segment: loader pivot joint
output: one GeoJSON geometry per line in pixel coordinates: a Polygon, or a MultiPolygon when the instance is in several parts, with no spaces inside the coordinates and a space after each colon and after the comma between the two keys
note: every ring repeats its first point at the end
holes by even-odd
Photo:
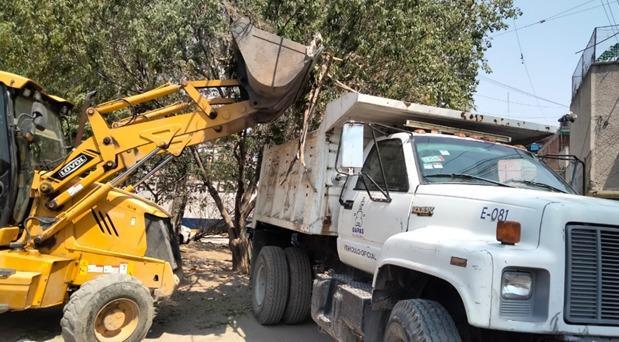
{"type": "Polygon", "coordinates": [[[107,161],[104,165],[104,169],[107,171],[112,169],[116,167],[116,163],[112,161],[107,161]]]}
{"type": "Polygon", "coordinates": [[[43,182],[40,187],[40,191],[45,194],[46,194],[50,193],[53,189],[53,187],[50,183],[46,182],[43,182]]]}
{"type": "Polygon", "coordinates": [[[51,200],[53,201],[49,201],[46,205],[49,209],[54,210],[58,208],[58,206],[56,202],[57,201],[51,200]]]}

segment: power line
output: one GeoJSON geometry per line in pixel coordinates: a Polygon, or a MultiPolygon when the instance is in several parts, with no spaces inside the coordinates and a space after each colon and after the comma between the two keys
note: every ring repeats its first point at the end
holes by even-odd
{"type": "MultiPolygon", "coordinates": [[[[618,33],[616,29],[616,23],[612,9],[610,5],[610,1],[605,4],[604,0],[600,0],[602,4],[602,6],[604,10],[605,15],[608,21],[611,26],[611,29],[617,33],[618,33]],[[608,9],[610,12],[610,16],[609,18],[609,14],[606,9],[606,5],[608,5],[609,8],[608,9]],[[612,22],[611,20],[612,17],[612,22]]],[[[619,44],[619,38],[615,38],[617,41],[619,44]]]]}
{"type": "MultiPolygon", "coordinates": [[[[523,66],[530,86],[533,93],[536,97],[535,99],[539,109],[540,113],[540,115],[542,111],[540,106],[539,108],[539,100],[537,97],[536,91],[531,78],[526,61],[524,57],[524,56],[518,31],[514,32],[516,33],[517,42],[520,53],[520,58],[523,66]]],[[[517,28],[516,22],[514,18],[514,27],[517,28]]]]}
{"type": "Polygon", "coordinates": [[[613,25],[617,25],[614,14],[612,10],[611,3],[610,5],[610,0],[605,0],[607,1],[606,4],[608,6],[609,12],[613,22],[613,25]]]}
{"type": "Polygon", "coordinates": [[[489,96],[477,93],[473,95],[476,96],[484,98],[491,100],[512,104],[529,107],[553,108],[563,108],[563,106],[556,106],[558,105],[551,106],[547,106],[538,104],[526,103],[515,101],[508,101],[504,99],[489,96]]]}
{"type": "Polygon", "coordinates": [[[509,85],[496,80],[495,80],[483,75],[480,75],[480,78],[482,78],[498,86],[506,88],[537,99],[550,103],[566,108],[569,108],[569,106],[560,103],[549,99],[547,99],[537,95],[509,85]]]}
{"type": "Polygon", "coordinates": [[[586,48],[576,51],[575,54],[577,54],[591,48],[600,44],[610,39],[619,35],[619,32],[617,32],[613,34],[600,41],[597,41],[594,45],[588,46],[586,48]]]}
{"type": "Polygon", "coordinates": [[[613,26],[614,25],[610,18],[604,2],[604,0],[600,0],[601,3],[606,17],[609,23],[609,25],[613,26]]]}
{"type": "Polygon", "coordinates": [[[587,4],[596,1],[594,0],[589,0],[572,7],[557,13],[554,15],[547,18],[551,19],[555,18],[572,10],[583,6],[587,4]]]}
{"type": "Polygon", "coordinates": [[[585,8],[575,12],[567,13],[575,9],[583,6],[596,0],[589,0],[563,11],[557,13],[553,15],[539,20],[520,27],[512,29],[507,31],[497,33],[491,36],[494,37],[498,37],[510,33],[514,32],[537,25],[546,23],[547,22],[578,14],[595,9],[602,7],[602,5],[598,5],[591,7],[585,8]]]}

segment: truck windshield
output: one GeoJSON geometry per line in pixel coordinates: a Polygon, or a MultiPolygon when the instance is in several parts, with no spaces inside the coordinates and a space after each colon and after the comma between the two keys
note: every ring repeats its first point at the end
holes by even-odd
{"type": "MultiPolygon", "coordinates": [[[[61,122],[59,113],[49,103],[43,102],[46,108],[46,126],[44,130],[35,129],[34,139],[30,142],[18,134],[16,139],[17,145],[17,157],[19,165],[18,173],[17,196],[13,213],[13,217],[16,222],[20,222],[23,218],[28,207],[29,196],[29,192],[34,174],[36,169],[50,170],[65,158],[66,150],[63,138],[61,122]]],[[[13,98],[15,121],[23,113],[30,114],[34,99],[32,97],[26,97],[19,95],[13,98]]]]}
{"type": "Polygon", "coordinates": [[[424,179],[430,183],[469,183],[473,184],[509,186],[568,193],[575,193],[572,188],[529,152],[508,146],[484,141],[469,140],[446,137],[428,136],[415,136],[414,144],[419,165],[424,179]]]}

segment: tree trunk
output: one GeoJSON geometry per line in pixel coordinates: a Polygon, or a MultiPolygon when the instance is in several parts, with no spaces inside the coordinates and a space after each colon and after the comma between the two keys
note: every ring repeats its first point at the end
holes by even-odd
{"type": "MultiPolygon", "coordinates": [[[[191,151],[198,167],[199,173],[218,209],[226,226],[229,237],[229,248],[232,254],[233,264],[233,270],[248,273],[249,269],[250,256],[249,251],[249,240],[245,231],[246,216],[241,216],[240,220],[232,217],[225,207],[220,195],[210,178],[199,154],[196,149],[192,147],[191,151]]],[[[254,205],[250,201],[249,206],[254,205]]]]}
{"type": "Polygon", "coordinates": [[[235,229],[239,233],[237,237],[229,239],[229,248],[232,254],[233,270],[245,273],[249,273],[250,261],[250,255],[249,250],[250,244],[244,227],[240,227],[235,229]]]}
{"type": "Polygon", "coordinates": [[[172,202],[171,211],[173,215],[173,226],[175,230],[176,235],[178,236],[180,229],[182,221],[188,200],[188,193],[186,183],[188,178],[186,176],[176,187],[176,194],[179,195],[174,197],[172,202]]]}

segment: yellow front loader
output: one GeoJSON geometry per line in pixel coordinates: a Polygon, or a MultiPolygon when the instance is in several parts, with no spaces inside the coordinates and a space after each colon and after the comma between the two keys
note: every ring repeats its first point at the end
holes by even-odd
{"type": "Polygon", "coordinates": [[[304,85],[316,52],[305,46],[255,28],[248,20],[243,18],[232,24],[232,33],[238,52],[239,78],[234,80],[199,80],[168,84],[144,93],[104,103],[87,109],[86,115],[93,133],[67,154],[61,126],[61,117],[71,110],[72,104],[57,97],[46,94],[41,86],[30,80],[7,72],[0,72],[0,312],[24,310],[64,305],[64,315],[61,322],[63,338],[70,341],[137,341],[146,336],[154,315],[153,300],[172,294],[177,283],[175,272],[180,266],[180,256],[169,214],[156,204],[137,196],[133,191],[136,184],[127,184],[129,178],[147,161],[158,155],[166,155],[156,169],[190,146],[229,135],[255,124],[274,120],[295,100],[304,85]],[[151,105],[170,95],[183,100],[139,114],[133,109],[140,104],[151,105]],[[132,113],[128,117],[112,120],[110,114],[121,111],[132,113]],[[213,94],[232,94],[225,97],[213,94]]]}

